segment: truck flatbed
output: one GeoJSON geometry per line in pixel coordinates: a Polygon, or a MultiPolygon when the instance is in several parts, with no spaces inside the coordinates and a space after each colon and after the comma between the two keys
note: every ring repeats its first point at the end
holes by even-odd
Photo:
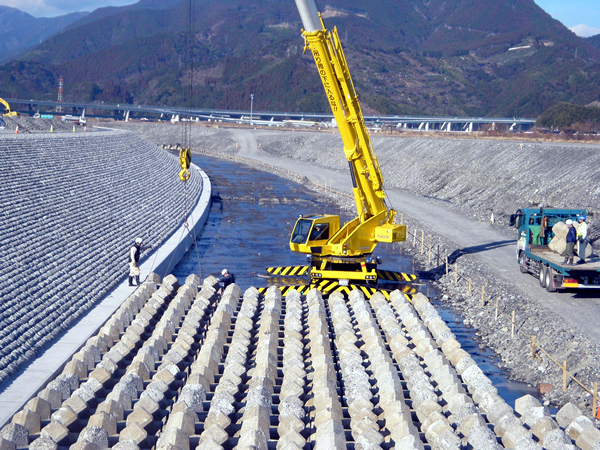
{"type": "MultiPolygon", "coordinates": [[[[567,270],[576,272],[581,271],[596,271],[600,270],[600,257],[593,255],[587,258],[585,264],[580,264],[568,265],[563,263],[564,257],[551,250],[546,246],[531,246],[530,253],[543,259],[548,262],[555,264],[567,270]]],[[[574,261],[578,260],[578,256],[575,256],[574,261]]]]}

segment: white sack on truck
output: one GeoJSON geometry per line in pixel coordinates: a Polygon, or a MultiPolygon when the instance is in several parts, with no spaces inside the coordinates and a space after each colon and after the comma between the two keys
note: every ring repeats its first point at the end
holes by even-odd
{"type": "MultiPolygon", "coordinates": [[[[566,251],[566,237],[568,230],[567,225],[563,222],[557,222],[552,229],[554,236],[550,242],[548,247],[555,252],[563,256],[565,255],[566,251]]],[[[591,255],[592,251],[592,247],[589,243],[586,247],[585,256],[586,259],[591,255]]],[[[574,222],[574,227],[577,229],[580,224],[574,222]]],[[[575,248],[575,252],[577,255],[578,247],[576,242],[575,248]]]]}

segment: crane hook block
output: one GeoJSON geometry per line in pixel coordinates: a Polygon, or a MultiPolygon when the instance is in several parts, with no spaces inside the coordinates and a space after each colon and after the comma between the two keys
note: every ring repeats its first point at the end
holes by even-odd
{"type": "Polygon", "coordinates": [[[189,148],[181,148],[179,155],[180,165],[182,169],[179,173],[179,176],[182,181],[187,181],[190,177],[190,173],[189,169],[191,162],[191,153],[189,148]]]}

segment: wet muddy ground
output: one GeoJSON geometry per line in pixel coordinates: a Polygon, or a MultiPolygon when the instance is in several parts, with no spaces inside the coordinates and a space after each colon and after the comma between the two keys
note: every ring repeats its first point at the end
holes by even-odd
{"type": "MultiPolygon", "coordinates": [[[[193,161],[207,173],[212,183],[213,202],[207,223],[196,243],[175,268],[173,273],[182,281],[192,272],[204,277],[211,275],[219,276],[222,269],[226,268],[235,274],[236,282],[244,290],[252,286],[257,287],[286,284],[282,279],[268,278],[265,268],[269,266],[303,265],[307,259],[304,255],[292,252],[288,247],[289,235],[299,214],[322,213],[340,214],[345,221],[350,218],[348,213],[340,210],[339,206],[323,199],[318,199],[314,191],[279,176],[220,159],[194,155],[193,161]]],[[[427,283],[419,283],[416,288],[430,298],[465,350],[469,352],[493,382],[506,402],[513,406],[515,399],[527,394],[537,395],[537,391],[527,384],[509,381],[496,364],[496,356],[488,349],[477,342],[473,328],[464,325],[462,318],[438,300],[439,292],[427,283]]],[[[383,259],[382,269],[414,273],[417,269],[411,258],[401,253],[400,247],[380,245],[375,252],[383,259]]],[[[298,284],[304,284],[308,279],[297,279],[298,284]]]]}

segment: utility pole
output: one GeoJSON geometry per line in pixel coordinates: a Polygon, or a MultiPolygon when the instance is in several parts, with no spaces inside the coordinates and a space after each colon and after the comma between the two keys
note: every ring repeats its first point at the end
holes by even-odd
{"type": "Polygon", "coordinates": [[[250,117],[250,121],[251,127],[253,124],[253,106],[254,94],[251,94],[251,100],[250,117]]]}

